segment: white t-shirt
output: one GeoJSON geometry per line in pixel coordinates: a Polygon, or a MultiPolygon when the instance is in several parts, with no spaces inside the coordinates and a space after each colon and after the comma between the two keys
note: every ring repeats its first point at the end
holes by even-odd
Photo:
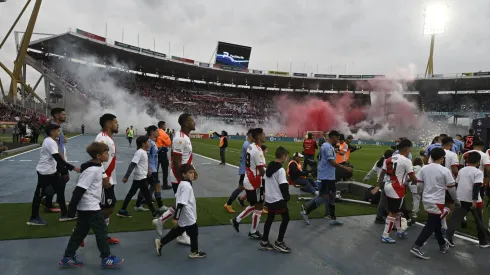
{"type": "Polygon", "coordinates": [[[259,174],[259,168],[265,166],[265,159],[261,147],[255,144],[256,143],[251,143],[247,149],[245,165],[246,174],[243,184],[245,189],[250,190],[254,190],[261,187],[262,183],[262,178],[259,174]]]}
{"type": "Polygon", "coordinates": [[[176,194],[176,207],[179,203],[184,205],[178,221],[178,225],[181,227],[189,226],[195,224],[197,220],[196,204],[196,200],[194,194],[192,186],[189,182],[184,180],[180,182],[176,194]]]}
{"type": "Polygon", "coordinates": [[[134,180],[142,180],[148,177],[148,156],[146,151],[142,149],[138,149],[135,153],[131,162],[136,163],[136,166],[134,170],[133,177],[134,180]]]}
{"type": "MultiPolygon", "coordinates": [[[[172,142],[172,155],[180,155],[182,158],[181,164],[192,164],[193,155],[192,150],[193,150],[190,138],[184,132],[178,131],[175,135],[172,142]]],[[[170,180],[172,184],[178,184],[179,182],[177,175],[175,173],[173,162],[172,163],[172,171],[170,174],[170,180]]]]}
{"type": "Polygon", "coordinates": [[[490,164],[490,160],[489,155],[481,151],[477,150],[472,150],[463,154],[460,164],[464,167],[466,166],[466,161],[468,154],[472,152],[476,152],[480,153],[481,157],[480,164],[478,168],[478,169],[484,173],[485,171],[485,166],[489,166],[490,164]]]}
{"type": "Polygon", "coordinates": [[[284,199],[281,192],[280,187],[281,184],[286,184],[288,187],[288,182],[286,176],[286,171],[283,169],[285,168],[281,168],[273,174],[270,178],[266,176],[264,177],[265,185],[265,192],[268,196],[265,196],[265,201],[268,203],[272,203],[277,202],[284,199]]]}
{"type": "Polygon", "coordinates": [[[100,205],[102,196],[102,191],[103,189],[102,184],[102,180],[106,177],[103,166],[94,165],[89,167],[83,171],[80,175],[77,185],[78,186],[86,190],[79,203],[77,209],[81,211],[96,211],[101,209],[100,205]]]}
{"type": "Polygon", "coordinates": [[[384,191],[387,197],[398,199],[404,197],[406,188],[405,183],[408,175],[414,173],[412,163],[409,159],[402,155],[399,154],[386,159],[383,165],[383,169],[388,177],[388,179],[385,183],[384,191]]]}
{"type": "MultiPolygon", "coordinates": [[[[456,180],[458,184],[457,192],[458,200],[466,202],[473,202],[472,197],[473,191],[473,187],[475,183],[483,183],[484,175],[482,171],[472,166],[463,167],[459,172],[456,180]]],[[[478,191],[478,202],[481,202],[482,199],[478,191]]]]}
{"type": "Polygon", "coordinates": [[[37,172],[38,172],[42,175],[48,175],[56,173],[57,169],[57,163],[52,154],[59,154],[58,146],[57,142],[50,137],[46,137],[43,142],[40,152],[40,159],[36,168],[37,172]]]}
{"type": "Polygon", "coordinates": [[[424,202],[435,204],[444,204],[445,202],[446,189],[455,187],[455,181],[451,172],[449,169],[441,165],[435,163],[431,163],[422,167],[422,168],[417,174],[417,181],[424,184],[422,199],[423,203],[424,202]]]}
{"type": "Polygon", "coordinates": [[[107,144],[109,148],[109,159],[108,161],[103,163],[103,166],[105,170],[107,177],[109,177],[109,181],[111,185],[115,185],[117,184],[115,167],[116,169],[116,147],[114,142],[113,139],[104,132],[100,132],[97,136],[95,140],[97,142],[99,142],[107,144]]]}

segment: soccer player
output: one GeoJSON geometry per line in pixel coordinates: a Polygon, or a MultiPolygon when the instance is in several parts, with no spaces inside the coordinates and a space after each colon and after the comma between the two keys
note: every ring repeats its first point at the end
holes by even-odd
{"type": "Polygon", "coordinates": [[[289,189],[289,185],[286,178],[286,173],[283,167],[283,165],[288,156],[288,151],[283,147],[281,146],[276,149],[275,155],[276,159],[268,164],[266,171],[266,175],[264,184],[266,193],[268,194],[265,199],[266,204],[269,212],[264,227],[264,233],[258,249],[265,250],[270,250],[275,249],[282,252],[287,253],[291,252],[291,250],[285,243],[283,239],[290,219],[287,204],[290,198],[289,189]],[[281,215],[282,219],[278,237],[274,244],[270,244],[268,239],[270,230],[276,214],[281,215]]]}
{"type": "Polygon", "coordinates": [[[411,152],[412,142],[407,139],[403,139],[398,145],[399,154],[393,156],[385,161],[378,182],[378,186],[381,186],[385,176],[388,175],[388,180],[385,182],[384,189],[387,199],[387,204],[388,216],[385,223],[385,228],[381,237],[381,242],[393,244],[397,242],[389,236],[396,222],[397,230],[397,237],[406,237],[407,233],[403,229],[401,223],[401,215],[406,187],[405,182],[408,176],[412,184],[416,184],[417,180],[414,174],[412,163],[408,158],[409,153],[411,152]]]}
{"type": "Polygon", "coordinates": [[[337,131],[333,130],[328,133],[328,140],[321,145],[319,156],[320,160],[318,164],[318,178],[321,182],[319,189],[319,195],[315,198],[309,201],[306,205],[302,205],[302,209],[301,214],[306,224],[310,225],[308,214],[322,204],[328,204],[329,209],[328,213],[331,219],[330,225],[343,225],[342,221],[336,219],[335,210],[336,184],[335,181],[335,169],[344,169],[351,174],[352,168],[340,165],[336,162],[334,146],[337,144],[341,134],[337,131]]]}
{"type": "MultiPolygon", "coordinates": [[[[146,136],[149,138],[150,145],[147,149],[149,175],[147,180],[150,187],[149,193],[151,198],[154,193],[158,207],[159,207],[159,211],[165,211],[169,209],[163,205],[161,192],[161,188],[160,183],[158,179],[158,150],[155,141],[159,137],[159,132],[157,127],[153,125],[146,128],[147,134],[146,136]]],[[[140,211],[144,211],[148,210],[141,205],[145,198],[140,190],[138,194],[138,198],[135,205],[135,210],[140,211]]],[[[147,204],[152,204],[151,199],[147,204]]]]}
{"type": "Polygon", "coordinates": [[[176,194],[176,202],[175,211],[173,215],[173,223],[177,225],[177,227],[171,229],[167,234],[167,235],[160,239],[155,239],[156,251],[158,256],[161,256],[161,251],[163,246],[183,234],[185,231],[190,238],[191,252],[188,258],[202,258],[206,257],[206,253],[198,250],[198,233],[196,205],[196,201],[192,187],[193,181],[198,177],[194,167],[190,164],[181,164],[178,171],[182,174],[178,177],[181,179],[176,194]]]}
{"type": "MultiPolygon", "coordinates": [[[[182,174],[180,170],[181,165],[186,164],[192,164],[193,155],[192,152],[192,146],[190,138],[189,139],[190,132],[195,130],[195,123],[191,115],[187,113],[185,113],[179,116],[178,121],[181,127],[181,130],[175,134],[172,143],[172,164],[170,177],[173,190],[175,195],[177,193],[178,187],[182,179],[182,174]]],[[[157,234],[163,237],[163,225],[165,221],[172,217],[175,213],[175,209],[171,207],[157,219],[153,219],[153,223],[156,227],[157,234]]],[[[183,244],[190,245],[191,243],[189,236],[184,232],[181,236],[177,237],[177,242],[183,244]]],[[[194,170],[195,177],[197,180],[197,172],[194,170]]]]}
{"type": "Polygon", "coordinates": [[[67,216],[67,211],[64,193],[64,188],[62,191],[59,184],[59,178],[57,172],[57,167],[68,170],[73,170],[80,173],[80,169],[64,161],[60,155],[56,140],[60,135],[60,126],[55,124],[48,124],[45,129],[46,137],[43,142],[40,152],[40,159],[36,167],[38,178],[37,184],[32,203],[32,209],[31,216],[26,225],[47,225],[46,221],[40,218],[39,213],[39,209],[42,196],[50,192],[53,194],[56,193],[58,203],[61,209],[61,216],[58,221],[67,221],[75,219],[67,216]]]}
{"type": "MultiPolygon", "coordinates": [[[[114,207],[117,202],[114,189],[117,183],[116,176],[116,145],[112,138],[113,134],[117,134],[119,128],[118,121],[115,115],[108,113],[100,116],[99,123],[103,131],[97,135],[95,141],[105,143],[109,148],[109,160],[103,164],[107,178],[111,186],[103,189],[103,199],[101,205],[107,226],[110,224],[110,217],[114,210],[114,207]]],[[[112,238],[108,236],[108,240],[109,244],[118,244],[120,241],[116,238],[112,238]]]]}
{"type": "Polygon", "coordinates": [[[458,155],[462,154],[464,149],[464,143],[462,141],[463,137],[459,134],[458,133],[455,137],[454,142],[453,151],[458,155]]]}
{"type": "MultiPolygon", "coordinates": [[[[243,184],[245,176],[245,168],[246,156],[247,150],[249,146],[253,141],[251,133],[252,129],[249,129],[247,133],[246,139],[242,146],[240,162],[239,171],[238,170],[239,178],[239,182],[238,186],[232,193],[228,201],[224,206],[225,209],[230,213],[235,213],[235,212],[232,208],[232,204],[233,202],[240,194],[244,189],[243,184]]],[[[244,200],[238,199],[240,200],[238,200],[241,206],[244,207],[244,200]]]]}
{"type": "Polygon", "coordinates": [[[447,253],[449,246],[443,236],[441,228],[441,217],[444,213],[446,190],[449,192],[456,205],[460,205],[456,193],[455,186],[455,182],[450,170],[442,165],[445,158],[445,151],[441,148],[434,148],[430,153],[433,163],[426,165],[419,171],[418,177],[419,190],[422,190],[422,201],[424,208],[428,213],[428,220],[411,249],[410,252],[421,259],[430,259],[430,257],[425,255],[421,248],[430,236],[434,233],[437,239],[441,253],[447,253]]]}
{"type": "Polygon", "coordinates": [[[252,132],[253,143],[250,144],[247,150],[246,157],[246,175],[244,179],[244,186],[248,201],[250,205],[236,217],[231,221],[234,228],[239,233],[239,225],[242,220],[253,213],[251,228],[248,236],[252,239],[261,239],[262,235],[257,230],[263,210],[263,203],[264,189],[262,185],[262,178],[265,173],[265,160],[263,152],[260,145],[266,141],[266,137],[262,128],[254,128],[252,132]]]}
{"type": "Polygon", "coordinates": [[[462,207],[456,208],[451,218],[447,232],[447,239],[448,243],[452,248],[455,245],[453,239],[454,234],[463,219],[470,211],[473,215],[478,233],[479,245],[482,248],[486,248],[490,247],[490,244],[487,239],[485,230],[482,219],[483,203],[481,194],[484,178],[483,172],[476,167],[480,165],[481,155],[478,153],[469,151],[467,157],[467,166],[460,170],[456,181],[458,182],[457,195],[462,207]]]}
{"type": "Polygon", "coordinates": [[[136,140],[137,147],[137,151],[136,151],[125,175],[122,180],[123,183],[126,183],[133,170],[135,171],[133,178],[133,182],[129,191],[125,198],[124,202],[121,209],[117,214],[117,216],[122,217],[132,217],[126,209],[129,203],[139,189],[144,198],[147,202],[148,206],[153,214],[153,216],[159,216],[158,212],[154,208],[151,201],[150,193],[148,189],[148,182],[147,180],[149,172],[148,169],[148,159],[147,150],[150,146],[150,141],[148,136],[139,136],[136,140]]]}
{"type": "Polygon", "coordinates": [[[101,259],[101,267],[116,267],[123,263],[125,260],[112,255],[107,241],[108,235],[107,225],[104,220],[104,215],[100,208],[103,186],[109,187],[111,183],[102,180],[107,177],[101,163],[109,161],[109,147],[104,143],[94,142],[88,146],[86,151],[90,155],[92,159],[81,166],[81,174],[78,182],[73,192],[69,207],[69,216],[75,216],[76,211],[78,214],[77,224],[70,238],[63,257],[59,262],[60,267],[70,267],[83,266],[83,261],[77,258],[76,252],[80,244],[87,235],[91,228],[95,235],[101,259]]]}
{"type": "Polygon", "coordinates": [[[426,149],[424,153],[424,164],[426,164],[430,163],[429,160],[431,150],[435,148],[442,148],[441,139],[441,137],[440,136],[436,136],[432,141],[432,142],[426,149]]]}
{"type": "MultiPolygon", "coordinates": [[[[52,108],[51,113],[52,119],[51,124],[54,124],[60,126],[60,136],[56,140],[58,144],[59,153],[62,159],[66,161],[66,152],[65,143],[67,143],[67,140],[62,130],[62,125],[66,120],[66,114],[65,109],[61,108],[52,108]]],[[[64,169],[60,169],[57,171],[58,177],[58,181],[52,185],[56,185],[60,192],[65,192],[66,184],[69,180],[69,174],[68,170],[64,169]]],[[[60,212],[60,208],[54,207],[53,203],[53,199],[54,195],[47,195],[42,201],[45,207],[45,212],[60,212]]]]}

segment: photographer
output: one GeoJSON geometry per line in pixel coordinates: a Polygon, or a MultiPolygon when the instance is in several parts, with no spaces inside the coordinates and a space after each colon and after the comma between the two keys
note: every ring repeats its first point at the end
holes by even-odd
{"type": "Polygon", "coordinates": [[[318,195],[317,187],[315,182],[311,179],[307,178],[310,173],[308,170],[302,171],[301,160],[304,156],[298,152],[293,154],[293,156],[288,164],[287,171],[287,176],[290,182],[296,185],[301,185],[301,190],[315,195],[318,195]]]}

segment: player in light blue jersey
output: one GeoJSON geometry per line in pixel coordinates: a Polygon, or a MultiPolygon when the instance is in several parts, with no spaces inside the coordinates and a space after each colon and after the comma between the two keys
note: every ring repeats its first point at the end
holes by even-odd
{"type": "Polygon", "coordinates": [[[433,139],[432,144],[431,144],[427,147],[424,156],[424,164],[428,164],[429,162],[429,158],[431,150],[435,148],[442,148],[441,139],[441,137],[439,136],[437,136],[433,139]]]}
{"type": "Polygon", "coordinates": [[[461,135],[457,134],[455,137],[454,142],[453,149],[455,153],[459,155],[463,153],[464,147],[464,143],[462,142],[462,138],[463,139],[461,135]]]}
{"type": "MultiPolygon", "coordinates": [[[[241,151],[241,156],[239,170],[238,172],[239,176],[239,184],[237,188],[233,191],[228,201],[224,206],[225,210],[226,210],[230,213],[235,213],[235,212],[232,208],[232,204],[237,198],[244,189],[243,184],[244,179],[245,175],[245,167],[246,155],[247,149],[253,140],[252,141],[251,128],[247,133],[246,137],[246,141],[243,143],[241,151]]],[[[244,201],[240,199],[239,198],[239,202],[242,207],[244,206],[244,201]]]]}
{"type": "Polygon", "coordinates": [[[335,172],[336,168],[346,170],[350,173],[352,172],[352,168],[340,165],[336,161],[335,156],[336,158],[335,150],[333,146],[337,144],[341,134],[335,130],[328,133],[328,140],[322,144],[320,151],[320,159],[318,165],[318,179],[321,183],[318,196],[310,201],[306,205],[302,205],[302,209],[301,214],[306,224],[310,224],[308,214],[322,204],[328,204],[329,212],[331,219],[330,225],[341,225],[344,223],[336,219],[335,211],[336,179],[335,172]]]}

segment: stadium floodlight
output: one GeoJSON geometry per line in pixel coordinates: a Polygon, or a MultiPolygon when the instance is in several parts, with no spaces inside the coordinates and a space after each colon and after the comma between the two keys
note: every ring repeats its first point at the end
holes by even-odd
{"type": "Polygon", "coordinates": [[[430,53],[426,69],[425,75],[427,78],[427,75],[432,76],[433,74],[433,60],[434,46],[435,38],[436,34],[442,34],[445,32],[446,24],[448,16],[448,6],[443,4],[433,4],[428,6],[425,10],[424,15],[425,16],[423,34],[426,35],[431,35],[430,53]]]}
{"type": "Polygon", "coordinates": [[[424,35],[430,35],[443,34],[445,31],[447,20],[448,10],[448,6],[443,4],[434,4],[429,6],[425,10],[425,14],[424,27],[423,31],[424,35]]]}

